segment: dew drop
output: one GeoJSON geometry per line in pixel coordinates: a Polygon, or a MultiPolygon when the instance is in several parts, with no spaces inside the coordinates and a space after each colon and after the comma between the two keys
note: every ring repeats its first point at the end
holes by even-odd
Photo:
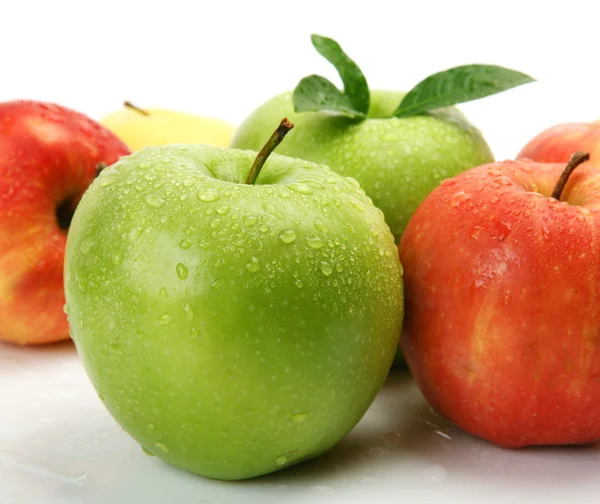
{"type": "Polygon", "coordinates": [[[63,312],[67,315],[69,314],[70,310],[69,306],[67,305],[69,304],[64,304],[63,308],[63,312]]]}
{"type": "Polygon", "coordinates": [[[314,227],[318,230],[325,233],[329,230],[328,229],[324,222],[320,219],[315,219],[314,223],[314,227]]]}
{"type": "Polygon", "coordinates": [[[142,229],[140,228],[132,228],[128,235],[129,240],[134,241],[138,239],[142,233],[142,229]]]}
{"type": "Polygon", "coordinates": [[[146,171],[143,176],[145,180],[152,181],[156,179],[156,173],[152,171],[146,171]]]}
{"type": "Polygon", "coordinates": [[[362,212],[366,211],[365,210],[365,207],[363,203],[353,198],[349,198],[349,202],[353,207],[362,212]]]}
{"type": "Polygon", "coordinates": [[[144,454],[151,457],[152,457],[156,456],[150,451],[146,448],[145,447],[141,447],[144,454]]]}
{"type": "Polygon", "coordinates": [[[325,243],[322,239],[315,235],[310,235],[306,237],[306,240],[309,246],[314,249],[320,249],[324,247],[325,243]]]}
{"type": "Polygon", "coordinates": [[[221,198],[220,197],[219,193],[213,189],[205,189],[198,191],[197,195],[198,199],[204,202],[212,202],[216,201],[221,198]]]}
{"type": "Polygon", "coordinates": [[[268,213],[280,219],[283,219],[283,215],[275,208],[273,204],[264,202],[262,205],[263,209],[268,213]]]}
{"type": "Polygon", "coordinates": [[[276,465],[280,466],[284,465],[287,461],[287,457],[283,456],[281,456],[276,459],[276,465]]]}
{"type": "Polygon", "coordinates": [[[544,238],[544,239],[549,240],[550,238],[550,232],[548,228],[544,225],[543,225],[541,229],[542,234],[544,238]]]}
{"type": "Polygon", "coordinates": [[[156,444],[155,442],[155,447],[156,447],[165,453],[168,453],[169,450],[165,444],[161,442],[157,442],[156,444]]]}
{"type": "Polygon", "coordinates": [[[259,231],[262,233],[265,233],[269,231],[269,227],[268,226],[263,224],[259,227],[259,231]]]}
{"type": "Polygon", "coordinates": [[[291,229],[287,229],[282,231],[281,231],[279,235],[279,239],[285,244],[289,244],[293,243],[296,239],[297,235],[295,231],[291,229]]]}
{"type": "Polygon", "coordinates": [[[288,188],[298,193],[306,195],[310,195],[314,193],[313,192],[309,186],[305,184],[301,183],[292,183],[287,185],[288,188]]]}
{"type": "Polygon", "coordinates": [[[246,264],[246,269],[251,272],[258,272],[261,268],[260,264],[259,259],[253,256],[250,262],[246,264]]]}
{"type": "Polygon", "coordinates": [[[301,280],[300,279],[296,279],[295,284],[297,288],[301,289],[303,286],[303,284],[301,280]]]}
{"type": "Polygon", "coordinates": [[[341,263],[337,263],[335,267],[335,268],[338,273],[341,273],[343,270],[343,265],[341,263]]]}
{"type": "Polygon", "coordinates": [[[160,196],[156,194],[148,194],[145,198],[146,203],[150,206],[155,208],[159,208],[163,206],[165,202],[163,198],[160,196]]]}
{"type": "Polygon", "coordinates": [[[179,247],[182,249],[188,249],[192,246],[193,242],[188,239],[184,238],[179,243],[179,247]]]}
{"type": "Polygon", "coordinates": [[[258,217],[254,215],[245,215],[243,219],[245,224],[251,227],[255,226],[258,222],[258,217]]]}
{"type": "Polygon", "coordinates": [[[216,212],[220,215],[226,215],[230,210],[230,206],[228,205],[222,205],[216,209],[216,212]]]}
{"type": "Polygon", "coordinates": [[[499,199],[500,198],[496,196],[492,196],[490,199],[490,201],[493,205],[494,204],[498,203],[499,199]]]}
{"type": "Polygon", "coordinates": [[[165,314],[160,315],[158,319],[159,324],[164,326],[169,325],[172,320],[172,315],[168,313],[163,313],[165,314]]]}
{"type": "Polygon", "coordinates": [[[292,423],[297,424],[301,424],[305,422],[308,416],[307,412],[303,412],[292,415],[291,419],[292,423]]]}
{"type": "Polygon", "coordinates": [[[163,286],[159,291],[159,296],[162,298],[166,298],[168,297],[168,293],[167,288],[163,286]]]}
{"type": "Polygon", "coordinates": [[[112,262],[116,265],[120,265],[122,261],[122,257],[120,254],[116,253],[112,255],[112,262]]]}
{"type": "Polygon", "coordinates": [[[457,207],[458,207],[465,202],[472,199],[472,195],[468,194],[463,191],[459,191],[453,195],[450,201],[451,206],[456,208],[457,207]]]}
{"type": "Polygon", "coordinates": [[[176,271],[177,275],[180,280],[186,280],[188,277],[188,268],[182,263],[178,263],[176,266],[176,271]]]}
{"type": "Polygon", "coordinates": [[[330,264],[325,261],[321,261],[320,264],[320,269],[324,276],[329,276],[333,273],[333,269],[330,264]]]}
{"type": "Polygon", "coordinates": [[[186,318],[188,321],[192,321],[194,317],[194,311],[190,304],[186,304],[182,306],[185,313],[186,318]]]}

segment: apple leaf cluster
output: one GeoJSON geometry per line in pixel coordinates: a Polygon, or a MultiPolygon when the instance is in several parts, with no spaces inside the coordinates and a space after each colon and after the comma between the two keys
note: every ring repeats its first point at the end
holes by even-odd
{"type": "MultiPolygon", "coordinates": [[[[420,82],[406,94],[391,116],[398,117],[407,117],[425,114],[430,111],[486,97],[534,81],[532,77],[521,72],[494,65],[472,64],[454,67],[431,75],[420,82]]],[[[293,98],[295,112],[308,112],[327,111],[353,117],[361,120],[366,118],[369,107],[370,96],[366,79],[357,64],[346,55],[338,43],[331,39],[313,34],[311,40],[318,52],[334,65],[340,75],[344,88],[343,92],[327,79],[317,75],[311,75],[302,79],[294,89],[293,98]]]]}

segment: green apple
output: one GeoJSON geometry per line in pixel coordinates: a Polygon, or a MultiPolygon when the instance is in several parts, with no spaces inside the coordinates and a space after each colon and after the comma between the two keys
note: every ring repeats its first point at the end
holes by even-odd
{"type": "Polygon", "coordinates": [[[402,270],[394,240],[382,216],[354,179],[345,178],[322,165],[273,154],[256,180],[256,168],[267,156],[245,151],[197,144],[145,148],[104,170],[83,197],[75,212],[67,245],[65,271],[67,309],[73,338],[91,381],[112,416],[145,450],[180,468],[217,479],[241,479],[268,473],[320,454],[335,445],[359,421],[379,390],[392,363],[403,318],[402,270]],[[252,164],[254,176],[255,184],[244,182],[252,164]]]}
{"type": "Polygon", "coordinates": [[[397,241],[418,205],[442,180],[474,166],[493,161],[492,152],[480,132],[455,108],[445,106],[498,92],[532,80],[529,76],[498,67],[477,65],[453,68],[424,80],[408,93],[393,91],[369,91],[366,80],[354,62],[348,58],[334,41],[314,35],[312,39],[317,50],[336,66],[344,83],[345,93],[340,93],[327,79],[313,75],[302,80],[293,92],[285,92],[269,100],[249,115],[236,131],[231,147],[258,150],[264,138],[278,118],[286,116],[298,126],[289,135],[279,152],[287,155],[325,164],[340,174],[354,177],[381,210],[397,241]]]}

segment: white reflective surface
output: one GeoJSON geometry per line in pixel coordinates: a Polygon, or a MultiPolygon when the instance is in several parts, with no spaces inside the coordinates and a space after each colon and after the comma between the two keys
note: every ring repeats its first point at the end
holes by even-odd
{"type": "Polygon", "coordinates": [[[221,482],[205,479],[170,467],[156,458],[146,456],[109,416],[90,385],[72,345],[63,344],[41,349],[22,349],[0,345],[0,504],[84,504],[191,503],[203,504],[340,503],[438,503],[442,504],[499,503],[599,503],[600,493],[600,446],[584,448],[552,448],[506,451],[466,435],[432,412],[407,373],[394,372],[363,420],[340,445],[322,457],[272,475],[244,482],[221,482]]]}

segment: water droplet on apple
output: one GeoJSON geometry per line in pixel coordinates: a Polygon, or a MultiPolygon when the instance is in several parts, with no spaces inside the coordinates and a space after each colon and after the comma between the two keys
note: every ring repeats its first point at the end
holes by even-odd
{"type": "Polygon", "coordinates": [[[269,227],[268,226],[263,224],[259,227],[259,231],[262,233],[265,233],[269,231],[269,227]]]}
{"type": "Polygon", "coordinates": [[[509,304],[511,300],[511,296],[510,292],[507,292],[504,299],[505,305],[507,305],[509,304]]]}
{"type": "Polygon", "coordinates": [[[301,280],[299,279],[298,278],[295,282],[296,287],[300,289],[301,288],[303,287],[303,284],[301,280]]]}
{"type": "Polygon", "coordinates": [[[348,200],[351,205],[358,210],[362,212],[364,212],[365,211],[365,207],[363,203],[359,201],[354,198],[349,198],[348,200]]]}
{"type": "Polygon", "coordinates": [[[156,442],[155,444],[155,448],[156,447],[165,453],[169,453],[167,452],[169,451],[167,447],[164,443],[160,442],[156,442]]]}
{"type": "Polygon", "coordinates": [[[112,255],[112,260],[115,265],[120,265],[122,261],[122,257],[120,254],[116,253],[112,255]]]}
{"type": "Polygon", "coordinates": [[[194,311],[190,304],[186,304],[182,306],[185,313],[186,318],[188,321],[192,321],[194,317],[194,311]]]}
{"type": "Polygon", "coordinates": [[[216,209],[216,212],[220,215],[226,215],[230,210],[230,206],[228,205],[222,205],[216,209]]]}
{"type": "Polygon", "coordinates": [[[63,308],[63,312],[67,315],[69,314],[70,309],[68,305],[69,304],[64,304],[63,308]]]}
{"type": "Polygon", "coordinates": [[[463,191],[459,191],[453,195],[450,201],[451,206],[456,208],[463,204],[463,203],[472,199],[472,195],[469,194],[463,191]]]}
{"type": "Polygon", "coordinates": [[[152,457],[156,456],[150,451],[146,448],[142,446],[143,447],[141,447],[144,454],[151,457],[152,457]]]}
{"type": "Polygon", "coordinates": [[[166,298],[168,297],[168,293],[167,288],[163,286],[159,291],[159,296],[162,298],[166,298]]]}
{"type": "Polygon", "coordinates": [[[172,315],[168,313],[163,313],[165,314],[160,315],[158,319],[159,324],[164,326],[169,325],[173,318],[172,315]]]}
{"type": "Polygon", "coordinates": [[[163,198],[156,194],[151,194],[148,194],[145,198],[146,203],[150,206],[155,208],[159,208],[163,206],[165,202],[163,198]]]}
{"type": "Polygon", "coordinates": [[[302,413],[292,414],[291,419],[292,423],[297,424],[301,424],[305,422],[308,417],[308,413],[304,412],[300,412],[302,413]]]}
{"type": "Polygon", "coordinates": [[[197,195],[198,199],[204,202],[212,202],[216,201],[220,199],[220,194],[216,191],[213,189],[204,189],[199,191],[198,191],[197,195]]]}
{"type": "Polygon", "coordinates": [[[253,256],[250,262],[246,264],[246,269],[249,271],[254,273],[259,271],[261,268],[260,264],[259,259],[253,256]]]}
{"type": "Polygon", "coordinates": [[[321,261],[320,264],[320,269],[324,276],[329,276],[333,273],[333,269],[330,264],[325,261],[321,261]]]}
{"type": "Polygon", "coordinates": [[[105,176],[100,178],[100,186],[103,187],[107,187],[113,184],[118,180],[119,176],[116,174],[108,174],[105,176]]]}
{"type": "Polygon", "coordinates": [[[314,222],[313,224],[316,229],[322,232],[326,233],[328,230],[327,226],[326,225],[322,220],[317,218],[314,222]]]}
{"type": "Polygon", "coordinates": [[[263,209],[268,213],[278,218],[279,219],[283,219],[283,215],[275,208],[273,204],[266,202],[262,204],[263,209]]]}
{"type": "Polygon", "coordinates": [[[337,183],[338,179],[330,176],[325,178],[325,181],[330,184],[334,184],[337,183]]]}
{"type": "Polygon", "coordinates": [[[179,262],[176,266],[176,271],[177,275],[180,280],[186,280],[188,276],[188,269],[184,264],[180,263],[179,262]]]}
{"type": "Polygon", "coordinates": [[[293,243],[296,239],[297,235],[295,231],[291,229],[287,229],[282,231],[281,231],[279,235],[279,239],[285,244],[289,244],[293,243]]]}
{"type": "Polygon", "coordinates": [[[313,192],[309,186],[305,184],[296,182],[297,183],[292,183],[287,185],[288,188],[298,193],[305,195],[309,195],[313,194],[313,192]]]}
{"type": "Polygon", "coordinates": [[[258,222],[258,217],[254,215],[245,215],[243,219],[245,224],[251,227],[255,226],[258,222]]]}
{"type": "Polygon", "coordinates": [[[325,243],[321,238],[315,235],[307,235],[305,239],[310,247],[314,249],[320,249],[324,247],[325,243]]]}
{"type": "Polygon", "coordinates": [[[550,238],[550,231],[544,224],[541,229],[542,234],[544,238],[544,239],[549,240],[550,238]]]}
{"type": "Polygon", "coordinates": [[[343,265],[341,263],[337,263],[335,267],[335,268],[338,273],[341,273],[343,270],[343,265]]]}
{"type": "Polygon", "coordinates": [[[129,240],[134,241],[138,239],[142,233],[142,229],[140,228],[132,228],[128,235],[129,240]]]}
{"type": "Polygon", "coordinates": [[[550,209],[555,212],[561,213],[566,211],[568,204],[564,202],[559,202],[555,200],[557,202],[550,205],[550,209]]]}
{"type": "Polygon", "coordinates": [[[493,205],[494,204],[498,203],[499,199],[500,198],[496,196],[492,196],[490,199],[490,201],[493,205]]]}
{"type": "Polygon", "coordinates": [[[183,238],[179,243],[179,247],[182,249],[189,249],[193,244],[193,242],[186,238],[183,238]]]}
{"type": "Polygon", "coordinates": [[[145,180],[152,181],[156,179],[156,173],[152,171],[146,171],[143,176],[145,180]]]}
{"type": "Polygon", "coordinates": [[[283,466],[287,461],[287,457],[283,456],[281,456],[276,459],[276,465],[281,466],[283,466]]]}

